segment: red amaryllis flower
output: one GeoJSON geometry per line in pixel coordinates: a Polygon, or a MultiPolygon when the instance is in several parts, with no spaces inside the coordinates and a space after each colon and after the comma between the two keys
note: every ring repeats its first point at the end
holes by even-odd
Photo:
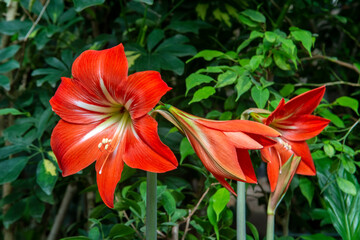
{"type": "Polygon", "coordinates": [[[107,206],[113,207],[114,192],[117,184],[120,179],[123,168],[124,162],[131,167],[153,172],[165,172],[176,168],[178,162],[171,150],[160,141],[157,132],[157,122],[147,114],[158,102],[163,95],[170,89],[162,79],[158,72],[151,71],[139,72],[128,76],[128,65],[122,44],[112,48],[101,51],[88,50],[83,53],[73,62],[72,71],[73,79],[63,78],[59,87],[50,102],[54,111],[62,118],[54,129],[51,138],[51,146],[57,158],[63,177],[76,173],[96,161],[97,181],[100,195],[107,206]]]}
{"type": "Polygon", "coordinates": [[[252,183],[258,182],[249,156],[248,149],[261,149],[265,146],[270,146],[276,143],[267,137],[276,137],[280,134],[275,130],[260,123],[244,120],[217,121],[201,118],[184,112],[172,106],[166,105],[167,110],[158,110],[162,115],[183,131],[197,154],[204,165],[222,185],[235,195],[236,194],[225,178],[252,183]]]}
{"type": "Polygon", "coordinates": [[[255,118],[260,119],[264,123],[275,129],[281,133],[281,137],[274,138],[277,144],[269,148],[262,149],[261,152],[263,159],[268,162],[267,168],[268,176],[271,187],[271,191],[274,191],[276,186],[279,174],[280,168],[292,155],[301,157],[301,161],[295,173],[305,175],[315,175],[316,172],[312,157],[306,141],[307,140],[316,136],[327,126],[330,121],[326,119],[317,116],[311,115],[320,102],[325,92],[325,86],[323,86],[302,94],[285,103],[284,99],[281,100],[277,108],[266,118],[262,118],[258,115],[252,114],[255,118]]]}

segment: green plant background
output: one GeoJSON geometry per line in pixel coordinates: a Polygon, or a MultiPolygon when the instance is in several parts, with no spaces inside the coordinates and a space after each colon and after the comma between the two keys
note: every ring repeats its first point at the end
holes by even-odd
{"type": "MultiPolygon", "coordinates": [[[[331,120],[331,124],[317,137],[308,141],[317,169],[317,177],[295,176],[290,188],[278,210],[276,218],[276,234],[283,239],[360,239],[360,193],[359,176],[360,130],[359,126],[360,72],[360,25],[358,19],[360,4],[357,0],[338,1],[322,0],[238,1],[224,0],[220,1],[84,0],[5,0],[0,3],[0,160],[1,208],[0,219],[3,230],[0,239],[144,239],[146,177],[143,171],[125,168],[116,192],[115,209],[108,209],[100,199],[95,182],[94,166],[90,166],[77,174],[63,179],[50,146],[51,131],[59,119],[52,111],[49,102],[62,76],[71,77],[71,63],[82,52],[88,49],[101,50],[123,42],[130,67],[129,71],[157,70],[172,89],[162,100],[201,117],[221,120],[238,119],[244,110],[255,107],[273,110],[282,97],[288,99],[315,87],[327,85],[326,95],[314,114],[331,120]]],[[[164,239],[235,239],[235,197],[225,190],[203,166],[186,139],[168,123],[159,117],[159,133],[162,139],[176,154],[180,164],[177,170],[159,176],[157,191],[158,201],[158,237],[164,239]]],[[[254,203],[265,209],[268,193],[265,166],[260,159],[258,152],[252,152],[252,158],[260,184],[248,186],[248,203],[254,203]]],[[[251,220],[254,213],[248,208],[248,239],[263,239],[262,222],[251,220]]]]}

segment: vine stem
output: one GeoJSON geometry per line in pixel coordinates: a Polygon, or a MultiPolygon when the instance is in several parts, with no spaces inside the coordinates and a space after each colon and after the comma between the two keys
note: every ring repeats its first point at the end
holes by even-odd
{"type": "Polygon", "coordinates": [[[147,172],[147,184],[146,205],[146,240],[156,240],[157,238],[157,192],[156,194],[157,186],[157,173],[147,172]]]}
{"type": "Polygon", "coordinates": [[[237,203],[236,207],[237,229],[237,240],[246,240],[246,184],[243,182],[239,182],[238,180],[237,185],[237,203]]]}

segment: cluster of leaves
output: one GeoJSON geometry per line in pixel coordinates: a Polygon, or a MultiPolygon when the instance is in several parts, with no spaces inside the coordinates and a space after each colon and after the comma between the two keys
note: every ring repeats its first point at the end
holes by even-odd
{"type": "MultiPolygon", "coordinates": [[[[119,1],[89,0],[22,0],[18,1],[7,0],[0,3],[0,29],[2,46],[0,50],[0,179],[2,191],[0,219],[5,236],[11,235],[16,239],[38,239],[45,235],[52,239],[59,237],[74,239],[142,239],[145,231],[146,183],[143,171],[126,168],[117,190],[114,210],[106,208],[98,195],[92,166],[71,177],[63,178],[50,147],[51,132],[58,119],[52,111],[49,101],[62,77],[71,77],[71,64],[82,51],[89,49],[102,49],[123,42],[131,71],[154,70],[160,71],[164,80],[174,89],[163,100],[196,115],[212,119],[238,119],[245,109],[255,107],[273,110],[282,97],[289,99],[315,86],[328,85],[325,99],[316,111],[317,115],[331,120],[331,125],[318,137],[309,141],[318,173],[317,177],[296,176],[278,211],[278,218],[283,220],[276,230],[300,236],[303,240],[340,238],[347,239],[360,238],[359,210],[359,163],[360,147],[359,126],[360,64],[359,41],[360,25],[355,21],[360,7],[356,0],[340,1],[320,0],[280,1],[279,6],[274,2],[222,1],[201,2],[193,1],[157,1],[145,0],[119,1]],[[62,210],[67,212],[66,218],[57,217],[62,210]],[[58,231],[52,226],[64,222],[58,231]],[[70,183],[77,189],[75,193],[68,187],[70,183]],[[289,221],[298,223],[289,225],[289,221]]],[[[173,172],[160,175],[157,189],[159,238],[178,235],[184,239],[235,239],[234,198],[204,169],[185,137],[159,118],[159,133],[163,140],[178,156],[180,167],[173,172]]],[[[256,231],[260,223],[248,221],[249,239],[259,239],[264,233],[256,231]]],[[[252,156],[259,178],[266,177],[263,172],[264,165],[255,152],[252,156]]],[[[265,184],[264,191],[258,199],[259,205],[265,204],[267,193],[265,184]]]]}

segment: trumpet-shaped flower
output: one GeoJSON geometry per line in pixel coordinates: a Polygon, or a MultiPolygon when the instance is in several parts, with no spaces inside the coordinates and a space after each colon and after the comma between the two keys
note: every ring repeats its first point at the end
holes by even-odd
{"type": "Polygon", "coordinates": [[[158,111],[182,131],[186,136],[205,167],[210,171],[219,182],[231,192],[237,195],[225,178],[252,183],[256,183],[257,181],[252,165],[248,151],[248,149],[261,149],[265,146],[270,146],[276,143],[267,137],[278,137],[279,133],[275,130],[263,124],[245,120],[218,121],[201,118],[184,112],[172,106],[166,105],[167,111],[163,110],[158,111]]]}
{"type": "Polygon", "coordinates": [[[62,118],[53,131],[51,138],[51,146],[58,160],[59,166],[62,171],[63,176],[71,175],[85,168],[96,160],[97,182],[100,195],[107,206],[113,207],[113,199],[116,186],[121,177],[124,162],[131,167],[153,172],[165,172],[176,168],[178,162],[170,149],[161,142],[157,133],[157,122],[148,114],[166,92],[170,90],[158,72],[151,71],[139,72],[128,76],[128,65],[122,44],[109,49],[100,51],[89,50],[82,53],[74,62],[72,68],[73,79],[62,78],[62,82],[50,102],[54,111],[62,118]]]}
{"type": "Polygon", "coordinates": [[[316,136],[327,126],[330,121],[328,120],[311,114],[319,104],[325,92],[325,87],[323,86],[304,93],[296,97],[285,103],[284,99],[281,100],[277,108],[266,118],[262,118],[260,115],[252,114],[253,117],[261,121],[265,124],[275,129],[281,133],[281,137],[273,138],[278,143],[273,146],[268,148],[261,149],[262,158],[268,163],[267,168],[268,176],[271,188],[271,191],[274,191],[277,183],[281,166],[293,155],[302,158],[296,172],[297,174],[308,175],[315,175],[316,171],[310,151],[306,141],[307,140],[316,136]]]}

